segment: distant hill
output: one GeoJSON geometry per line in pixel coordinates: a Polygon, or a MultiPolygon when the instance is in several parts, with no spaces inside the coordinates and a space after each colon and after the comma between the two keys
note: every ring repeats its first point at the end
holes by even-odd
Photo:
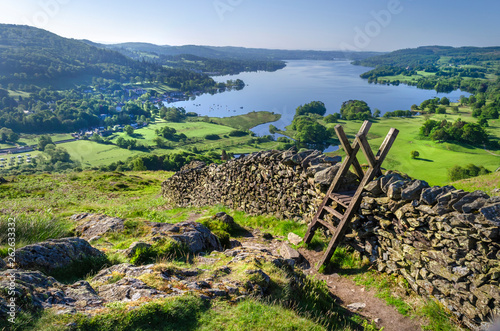
{"type": "Polygon", "coordinates": [[[102,46],[122,52],[130,52],[126,54],[128,55],[132,52],[137,53],[147,53],[172,56],[188,54],[206,58],[216,59],[251,60],[337,60],[341,59],[358,60],[365,59],[377,55],[384,54],[379,52],[353,52],[331,51],[297,50],[290,50],[268,49],[255,48],[233,47],[228,46],[224,47],[210,46],[187,45],[181,46],[170,46],[166,45],[162,46],[144,43],[121,43],[123,44],[105,45],[102,46]]]}
{"type": "Polygon", "coordinates": [[[81,41],[64,38],[44,30],[26,26],[0,24],[0,82],[5,83],[38,84],[48,83],[57,85],[57,83],[68,79],[77,81],[92,80],[88,77],[100,77],[118,80],[126,80],[130,77],[137,76],[139,71],[143,73],[151,69],[150,65],[146,65],[133,60],[116,51],[95,47],[81,41]]]}
{"type": "Polygon", "coordinates": [[[488,61],[500,61],[500,47],[463,47],[457,48],[445,46],[425,46],[417,48],[397,50],[390,53],[380,55],[356,61],[355,64],[372,67],[385,65],[392,66],[405,66],[415,67],[436,66],[442,63],[448,63],[456,65],[482,65],[488,61]]]}

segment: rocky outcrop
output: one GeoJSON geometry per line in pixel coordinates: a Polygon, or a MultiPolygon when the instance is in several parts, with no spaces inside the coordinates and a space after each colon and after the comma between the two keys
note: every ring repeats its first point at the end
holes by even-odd
{"type": "MultiPolygon", "coordinates": [[[[193,164],[180,171],[163,183],[162,190],[164,196],[170,205],[182,207],[187,206],[199,206],[221,204],[253,214],[271,214],[281,218],[303,218],[314,214],[316,205],[322,200],[322,192],[332,179],[338,169],[339,157],[329,158],[317,151],[311,150],[298,153],[291,149],[285,152],[275,151],[258,152],[236,159],[231,160],[221,165],[213,164],[207,166],[201,163],[193,164]]],[[[343,186],[348,187],[356,181],[352,174],[343,179],[343,186]]]]}
{"type": "MultiPolygon", "coordinates": [[[[265,295],[272,280],[272,275],[281,275],[280,267],[285,272],[294,273],[286,261],[271,251],[268,245],[250,243],[222,252],[214,252],[207,256],[198,256],[193,260],[193,264],[186,268],[176,267],[170,264],[153,264],[138,266],[126,263],[112,266],[97,273],[89,282],[81,280],[72,284],[63,284],[39,271],[12,270],[0,271],[0,288],[8,288],[15,278],[15,286],[16,310],[36,311],[50,308],[57,313],[90,313],[95,310],[103,313],[106,309],[106,304],[114,302],[135,302],[139,305],[155,299],[182,295],[190,293],[208,300],[223,297],[232,301],[237,301],[246,296],[260,296],[265,295]]],[[[0,318],[5,317],[10,308],[6,305],[10,299],[6,291],[0,291],[0,318]]],[[[289,277],[290,282],[299,280],[300,275],[289,277]]]]}
{"type": "MultiPolygon", "coordinates": [[[[51,308],[63,313],[75,313],[78,311],[90,310],[98,308],[102,308],[103,301],[97,294],[87,281],[79,281],[71,285],[65,285],[58,282],[53,278],[44,274],[40,271],[8,270],[0,272],[0,288],[9,288],[12,284],[11,279],[15,279],[15,288],[13,291],[16,304],[16,309],[20,310],[33,311],[51,308]]],[[[4,297],[5,293],[0,294],[0,316],[4,317],[8,309],[6,303],[9,298],[4,297]]]]}
{"type": "MultiPolygon", "coordinates": [[[[358,214],[352,223],[352,231],[346,236],[346,241],[365,254],[381,271],[402,276],[407,280],[413,290],[420,294],[436,298],[468,326],[474,328],[500,314],[500,197],[490,197],[482,191],[468,192],[458,190],[451,186],[431,187],[424,181],[411,179],[407,176],[388,171],[386,175],[368,184],[358,214]]],[[[324,197],[324,188],[328,186],[336,173],[337,165],[326,163],[321,154],[313,151],[300,153],[290,150],[285,152],[271,151],[255,153],[220,165],[198,165],[177,173],[162,185],[163,194],[169,204],[179,206],[222,204],[254,214],[273,214],[281,218],[295,218],[309,220],[324,197]]],[[[343,190],[356,183],[351,174],[343,180],[343,190]]]]}
{"type": "Polygon", "coordinates": [[[78,236],[88,240],[97,236],[101,236],[107,233],[114,232],[119,232],[124,230],[124,220],[120,218],[116,218],[101,214],[93,214],[83,213],[71,216],[71,219],[79,223],[79,224],[75,229],[76,233],[78,236]]]}
{"type": "Polygon", "coordinates": [[[184,222],[173,224],[149,222],[147,223],[151,228],[152,241],[156,241],[164,237],[169,237],[178,242],[186,245],[191,252],[198,253],[203,251],[222,250],[222,248],[217,238],[208,228],[201,224],[196,222],[184,222]]]}
{"type": "Polygon", "coordinates": [[[55,239],[35,244],[28,245],[17,250],[16,253],[16,264],[18,268],[32,270],[39,270],[50,273],[55,270],[62,269],[80,261],[95,258],[105,258],[105,254],[94,248],[86,241],[80,238],[65,238],[61,239],[55,239]]]}

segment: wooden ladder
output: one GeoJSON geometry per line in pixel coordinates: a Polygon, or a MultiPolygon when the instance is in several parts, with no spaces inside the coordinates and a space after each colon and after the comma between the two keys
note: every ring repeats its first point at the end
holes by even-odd
{"type": "Polygon", "coordinates": [[[346,155],[334,179],[308,228],[304,240],[306,244],[310,243],[317,229],[320,225],[326,227],[333,236],[329,244],[325,253],[319,262],[317,268],[327,264],[330,260],[337,247],[343,239],[352,218],[357,211],[362,200],[362,193],[365,186],[376,176],[381,176],[381,166],[399,132],[396,128],[391,128],[380,148],[376,156],[373,153],[366,137],[371,125],[369,121],[364,122],[358,133],[352,146],[349,142],[341,125],[335,126],[335,130],[346,155]],[[358,188],[354,191],[342,192],[338,192],[341,180],[347,173],[352,164],[354,170],[360,181],[358,188]],[[368,168],[364,173],[356,156],[360,149],[362,150],[368,163],[368,168]],[[337,226],[324,218],[327,212],[339,221],[337,226]]]}

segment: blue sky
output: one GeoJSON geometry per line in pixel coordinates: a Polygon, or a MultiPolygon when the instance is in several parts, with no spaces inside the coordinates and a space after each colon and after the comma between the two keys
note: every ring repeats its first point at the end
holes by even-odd
{"type": "Polygon", "coordinates": [[[45,29],[65,37],[110,43],[127,42],[146,42],[164,45],[183,45],[188,44],[289,49],[306,49],[329,50],[349,49],[365,51],[386,51],[428,45],[469,46],[500,46],[500,2],[496,0],[467,1],[415,0],[197,0],[172,1],[166,0],[119,1],[115,0],[18,0],[0,2],[0,23],[25,24],[45,29]]]}

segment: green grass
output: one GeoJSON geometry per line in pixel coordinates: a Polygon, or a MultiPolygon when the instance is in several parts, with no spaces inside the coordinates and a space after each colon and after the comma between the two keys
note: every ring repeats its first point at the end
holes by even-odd
{"type": "MultiPolygon", "coordinates": [[[[493,172],[500,164],[500,156],[492,155],[480,147],[465,145],[433,142],[429,139],[423,139],[419,137],[419,129],[425,120],[423,115],[411,118],[381,118],[374,120],[368,138],[373,151],[377,151],[389,129],[393,127],[399,129],[399,134],[391,150],[384,163],[382,168],[401,171],[415,178],[427,181],[431,185],[444,185],[449,183],[447,170],[455,165],[463,166],[472,163],[484,166],[493,172]],[[411,150],[417,150],[420,154],[419,158],[411,160],[410,155],[411,150]]],[[[352,142],[354,135],[359,129],[362,123],[361,121],[340,121],[352,142]]],[[[465,114],[454,115],[449,113],[445,115],[434,115],[431,119],[454,121],[460,116],[465,122],[477,120],[465,114]]],[[[487,131],[493,136],[500,137],[500,120],[489,121],[490,126],[487,131]]],[[[360,152],[358,155],[361,163],[366,163],[364,156],[360,152]]],[[[339,151],[334,154],[343,155],[343,151],[339,151]]],[[[500,151],[491,151],[495,153],[500,155],[500,151]]]]}
{"type": "MultiPolygon", "coordinates": [[[[262,111],[257,112],[253,111],[246,114],[222,118],[212,117],[208,118],[211,122],[241,130],[248,130],[258,125],[277,121],[281,118],[281,114],[275,114],[274,112],[262,111]]],[[[196,118],[193,120],[198,120],[202,118],[196,118]]]]}
{"type": "MultiPolygon", "coordinates": [[[[16,145],[24,146],[29,145],[35,145],[38,143],[39,135],[31,134],[22,134],[20,138],[17,143],[18,144],[0,144],[0,148],[9,148],[16,147],[16,145]]],[[[46,134],[51,137],[52,141],[55,142],[63,140],[73,139],[73,137],[69,134],[46,134]]]]}
{"type": "Polygon", "coordinates": [[[77,141],[71,142],[60,145],[66,149],[70,155],[72,160],[80,162],[83,167],[91,167],[105,165],[118,161],[124,161],[129,157],[142,154],[145,154],[145,152],[134,150],[123,149],[113,145],[106,145],[87,140],[79,140],[77,141]]]}
{"type": "Polygon", "coordinates": [[[471,178],[449,183],[458,189],[462,189],[465,191],[472,192],[476,190],[481,190],[487,193],[492,196],[499,196],[500,192],[492,192],[496,188],[500,188],[500,172],[495,172],[490,174],[471,178]]]}

